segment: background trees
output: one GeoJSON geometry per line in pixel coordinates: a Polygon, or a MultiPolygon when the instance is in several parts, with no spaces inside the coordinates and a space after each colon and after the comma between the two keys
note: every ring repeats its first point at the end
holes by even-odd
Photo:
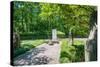
{"type": "Polygon", "coordinates": [[[19,32],[21,34],[31,34],[48,35],[52,34],[50,33],[52,28],[56,28],[58,31],[63,32],[66,36],[67,37],[68,37],[69,31],[73,28],[72,32],[74,37],[87,37],[89,33],[89,22],[91,13],[95,10],[95,6],[77,5],[69,5],[59,4],[43,3],[36,3],[28,2],[24,2],[18,1],[20,2],[15,1],[14,3],[13,10],[14,14],[13,15],[14,19],[13,17],[13,28],[15,32],[19,32]]]}

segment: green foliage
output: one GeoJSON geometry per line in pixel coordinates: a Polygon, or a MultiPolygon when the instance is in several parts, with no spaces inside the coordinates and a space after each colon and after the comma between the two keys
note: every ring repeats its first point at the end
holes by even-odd
{"type": "MultiPolygon", "coordinates": [[[[48,39],[48,35],[51,39],[51,34],[52,36],[51,32],[49,33],[45,32],[41,32],[39,31],[37,32],[30,32],[26,33],[28,32],[22,33],[20,33],[20,36],[21,40],[25,40],[36,39],[48,39]]],[[[65,33],[60,31],[57,31],[57,34],[58,38],[65,38],[65,33]]]]}
{"type": "MultiPolygon", "coordinates": [[[[89,33],[90,28],[89,27],[90,19],[91,15],[96,9],[96,7],[95,6],[79,5],[70,5],[60,4],[46,3],[26,2],[18,1],[14,1],[13,10],[13,31],[16,32],[20,33],[20,36],[22,40],[25,39],[36,39],[31,41],[26,40],[22,41],[21,46],[21,47],[14,50],[14,57],[19,56],[19,55],[24,53],[30,49],[35,47],[36,46],[40,45],[45,40],[38,40],[41,39],[46,39],[50,38],[51,34],[51,30],[56,27],[57,31],[58,38],[64,38],[68,37],[69,32],[72,28],[72,32],[74,35],[74,37],[87,37],[89,33]]],[[[68,43],[68,41],[64,39],[63,41],[62,39],[61,51],[61,55],[60,59],[61,63],[70,62],[80,61],[84,61],[84,46],[84,42],[76,41],[74,41],[74,45],[73,46],[69,46],[68,43]]]]}
{"type": "Polygon", "coordinates": [[[36,47],[36,46],[40,45],[45,41],[43,40],[25,40],[21,41],[21,45],[20,48],[18,48],[14,49],[14,58],[19,56],[19,55],[23,54],[29,50],[36,47]]]}
{"type": "Polygon", "coordinates": [[[58,38],[66,38],[65,33],[60,31],[57,31],[57,34],[58,38]]]}
{"type": "Polygon", "coordinates": [[[48,35],[50,36],[52,34],[48,34],[45,32],[30,32],[26,33],[20,33],[20,36],[21,40],[25,40],[36,39],[47,39],[48,35]]]}
{"type": "Polygon", "coordinates": [[[17,48],[13,50],[15,51],[14,52],[13,56],[14,58],[24,53],[30,49],[24,48],[17,48]]]}
{"type": "Polygon", "coordinates": [[[26,45],[24,44],[34,45],[32,46],[37,46],[43,43],[45,41],[42,39],[39,39],[35,40],[22,40],[21,45],[22,47],[26,45]]]}
{"type": "Polygon", "coordinates": [[[51,29],[54,28],[58,29],[56,30],[63,31],[68,37],[68,33],[70,29],[74,26],[74,30],[73,32],[75,36],[81,35],[79,36],[82,37],[88,36],[89,28],[89,23],[90,17],[92,12],[96,9],[95,6],[77,5],[71,5],[59,4],[43,3],[38,3],[26,2],[16,1],[14,2],[13,11],[14,11],[13,18],[13,24],[14,22],[13,28],[15,32],[25,33],[25,32],[27,33],[32,32],[32,33],[36,32],[40,32],[38,34],[40,35],[41,33],[45,33],[49,35],[51,33],[51,29]]]}
{"type": "Polygon", "coordinates": [[[75,42],[73,46],[71,46],[68,44],[68,40],[64,39],[62,40],[61,49],[60,61],[61,63],[74,62],[80,62],[84,61],[84,42],[82,41],[75,40],[75,42]]]}

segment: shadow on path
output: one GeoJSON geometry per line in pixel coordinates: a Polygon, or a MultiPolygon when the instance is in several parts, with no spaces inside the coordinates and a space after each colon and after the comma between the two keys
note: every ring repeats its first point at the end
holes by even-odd
{"type": "Polygon", "coordinates": [[[44,53],[42,52],[46,51],[46,48],[42,47],[38,48],[35,48],[31,50],[20,56],[16,58],[15,57],[14,64],[15,65],[30,65],[35,64],[33,65],[38,64],[47,64],[49,62],[50,58],[46,56],[38,56],[38,57],[36,56],[40,53],[44,53]]]}
{"type": "Polygon", "coordinates": [[[60,48],[59,44],[54,44],[56,45],[51,46],[47,44],[43,44],[39,46],[35,48],[34,48],[22,55],[21,55],[14,59],[14,66],[18,66],[27,65],[35,65],[48,64],[51,62],[52,63],[57,63],[58,61],[59,56],[58,58],[59,53],[58,55],[59,51],[60,53],[59,48],[60,48]]]}

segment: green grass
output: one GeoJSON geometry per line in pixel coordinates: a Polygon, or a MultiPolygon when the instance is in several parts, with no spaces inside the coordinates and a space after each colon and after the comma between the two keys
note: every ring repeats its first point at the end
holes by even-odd
{"type": "Polygon", "coordinates": [[[57,31],[57,34],[58,38],[65,38],[65,33],[60,31],[57,31]]]}
{"type": "Polygon", "coordinates": [[[57,31],[57,34],[65,35],[65,33],[60,31],[57,31]]]}
{"type": "Polygon", "coordinates": [[[14,58],[22,54],[31,49],[36,47],[37,46],[41,45],[44,41],[43,39],[40,39],[36,40],[22,40],[21,43],[20,48],[16,48],[14,51],[14,58]]]}
{"type": "Polygon", "coordinates": [[[37,46],[44,42],[44,40],[42,39],[38,39],[36,40],[25,40],[21,41],[21,47],[22,47],[26,44],[30,45],[37,46]]]}
{"type": "Polygon", "coordinates": [[[62,41],[61,48],[60,62],[63,63],[76,62],[80,62],[84,61],[84,42],[82,41],[76,40],[74,41],[74,45],[72,46],[68,44],[68,40],[64,39],[60,40],[62,41]]]}

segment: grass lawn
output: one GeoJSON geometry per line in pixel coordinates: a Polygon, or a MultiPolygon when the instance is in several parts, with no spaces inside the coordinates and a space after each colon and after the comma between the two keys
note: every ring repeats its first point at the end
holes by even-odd
{"type": "Polygon", "coordinates": [[[73,44],[72,46],[68,44],[68,40],[64,39],[60,40],[62,41],[61,48],[60,61],[60,63],[64,63],[73,62],[80,62],[84,61],[84,41],[80,40],[82,41],[79,40],[75,40],[74,42],[74,46],[73,44]]]}
{"type": "Polygon", "coordinates": [[[21,47],[23,47],[27,44],[28,46],[32,45],[30,46],[37,46],[44,42],[44,40],[42,39],[38,39],[36,40],[22,40],[21,43],[21,47]]]}
{"type": "Polygon", "coordinates": [[[38,40],[22,40],[21,43],[20,48],[16,48],[14,51],[14,58],[22,54],[31,49],[36,47],[37,46],[41,45],[45,40],[41,39],[36,39],[38,40]]]}

